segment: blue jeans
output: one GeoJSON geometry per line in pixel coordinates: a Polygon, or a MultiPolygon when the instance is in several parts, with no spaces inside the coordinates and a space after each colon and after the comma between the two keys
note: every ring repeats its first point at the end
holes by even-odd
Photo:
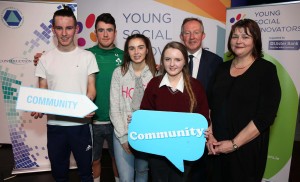
{"type": "Polygon", "coordinates": [[[149,171],[148,165],[148,161],[146,156],[147,155],[143,156],[143,153],[139,153],[139,155],[126,153],[116,136],[114,135],[114,139],[113,139],[115,158],[117,167],[119,174],[119,178],[120,182],[147,182],[148,180],[148,169],[149,171]]]}

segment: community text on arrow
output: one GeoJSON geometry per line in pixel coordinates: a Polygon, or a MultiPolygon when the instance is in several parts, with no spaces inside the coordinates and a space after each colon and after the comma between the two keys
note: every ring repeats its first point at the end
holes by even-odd
{"type": "Polygon", "coordinates": [[[41,97],[28,95],[26,101],[27,99],[27,103],[32,104],[42,105],[55,107],[59,108],[72,109],[76,109],[78,102],[69,100],[55,99],[53,98],[41,97]]]}

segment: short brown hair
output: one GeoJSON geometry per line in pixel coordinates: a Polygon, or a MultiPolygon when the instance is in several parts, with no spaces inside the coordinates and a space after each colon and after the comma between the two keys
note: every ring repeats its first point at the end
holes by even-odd
{"type": "Polygon", "coordinates": [[[191,21],[195,21],[199,23],[201,25],[202,29],[202,33],[204,33],[204,26],[202,20],[197,18],[191,17],[190,18],[186,18],[184,19],[182,24],[181,27],[181,34],[183,34],[183,28],[186,23],[191,21]]]}
{"type": "Polygon", "coordinates": [[[231,39],[234,32],[237,28],[243,28],[246,34],[250,33],[253,39],[254,47],[252,51],[252,55],[254,58],[263,57],[262,46],[261,32],[258,23],[251,19],[241,19],[232,26],[229,36],[227,44],[228,51],[230,52],[229,56],[236,56],[234,52],[232,51],[230,43],[231,39]]]}
{"type": "Polygon", "coordinates": [[[54,13],[52,21],[52,25],[54,28],[55,24],[55,17],[59,16],[72,17],[74,21],[75,26],[77,25],[77,21],[72,9],[69,6],[63,5],[63,9],[58,10],[54,13]]]}

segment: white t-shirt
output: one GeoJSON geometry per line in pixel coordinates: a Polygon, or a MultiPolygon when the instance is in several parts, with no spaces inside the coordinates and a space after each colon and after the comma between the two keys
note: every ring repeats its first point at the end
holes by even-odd
{"type": "MultiPolygon", "coordinates": [[[[48,89],[53,90],[67,92],[82,94],[86,95],[87,91],[88,77],[91,74],[98,72],[99,70],[95,57],[91,52],[76,47],[75,49],[69,52],[61,52],[56,48],[46,53],[41,57],[39,62],[36,68],[35,76],[43,78],[47,80],[48,89]]],[[[77,118],[60,116],[48,115],[48,124],[55,125],[60,125],[67,126],[84,124],[85,122],[81,119],[77,118]]]]}

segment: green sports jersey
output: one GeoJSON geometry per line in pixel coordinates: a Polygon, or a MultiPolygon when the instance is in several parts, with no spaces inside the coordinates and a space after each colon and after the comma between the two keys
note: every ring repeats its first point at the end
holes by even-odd
{"type": "Polygon", "coordinates": [[[110,90],[110,86],[112,75],[113,72],[116,67],[120,66],[123,61],[123,54],[124,54],[122,50],[116,47],[112,49],[108,50],[99,48],[98,44],[86,50],[93,52],[92,53],[95,55],[99,69],[100,70],[96,75],[96,97],[94,101],[98,108],[93,118],[93,120],[102,121],[110,121],[109,112],[110,104],[109,106],[110,100],[110,95],[109,97],[110,90]]]}

